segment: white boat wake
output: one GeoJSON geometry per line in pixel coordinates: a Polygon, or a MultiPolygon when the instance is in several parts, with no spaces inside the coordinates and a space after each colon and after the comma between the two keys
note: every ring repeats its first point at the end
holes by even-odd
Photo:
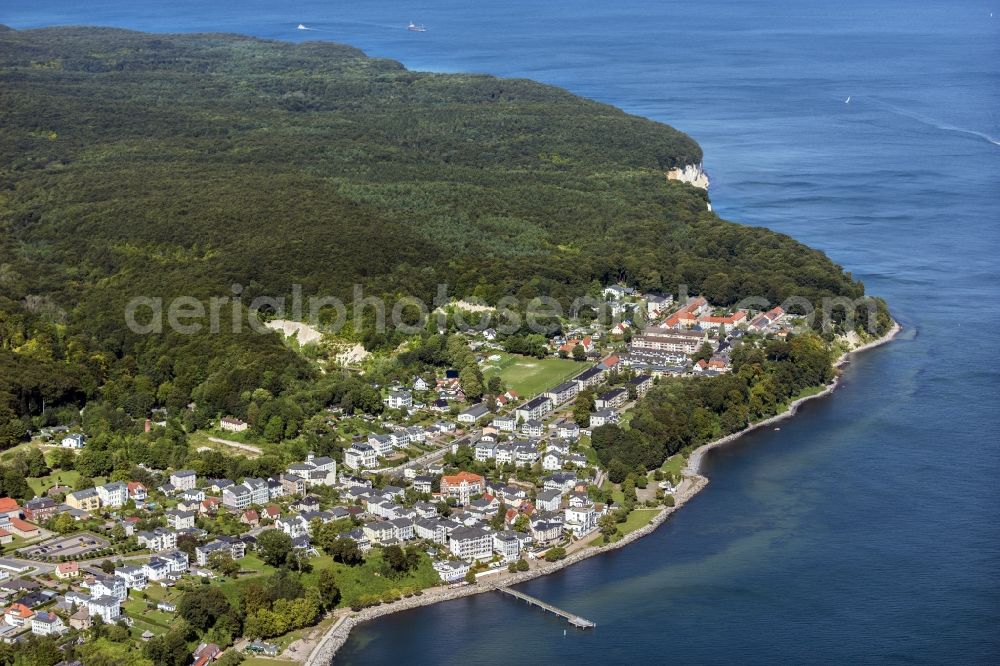
{"type": "MultiPolygon", "coordinates": [[[[391,30],[405,30],[410,29],[408,25],[380,23],[361,21],[336,21],[336,25],[349,26],[358,26],[391,30]]],[[[330,33],[337,32],[331,27],[312,27],[300,22],[297,26],[296,30],[330,33]]],[[[422,32],[428,30],[423,26],[415,26],[418,32],[422,32]]]]}
{"type": "Polygon", "coordinates": [[[960,127],[934,120],[895,106],[877,99],[871,98],[877,105],[892,113],[908,118],[922,124],[939,130],[969,135],[986,141],[996,146],[1000,146],[1000,140],[984,132],[960,127]]]}

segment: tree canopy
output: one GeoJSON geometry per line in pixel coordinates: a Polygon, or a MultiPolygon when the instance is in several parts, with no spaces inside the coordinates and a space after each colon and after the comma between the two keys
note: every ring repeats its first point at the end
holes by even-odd
{"type": "MultiPolygon", "coordinates": [[[[30,424],[18,419],[100,398],[126,417],[144,418],[155,406],[178,412],[194,401],[193,423],[227,413],[246,418],[252,407],[256,431],[271,442],[298,434],[303,418],[287,391],[317,376],[306,360],[273,335],[222,325],[217,332],[140,334],[124,326],[124,306],[134,297],[230,298],[218,311],[225,323],[257,296],[287,297],[297,283],[304,294],[350,298],[358,284],[368,296],[433,298],[438,284],[448,284],[451,295],[495,302],[504,296],[555,298],[565,306],[597,285],[625,281],[641,290],[670,290],[681,284],[723,306],[751,294],[778,302],[792,293],[809,298],[863,295],[863,287],[822,254],[776,232],[724,222],[708,210],[705,192],[665,177],[665,170],[702,161],[699,145],[677,130],[540,83],[478,75],[420,73],[342,45],[324,42],[290,44],[229,35],[157,35],[94,27],[0,31],[0,154],[4,163],[0,216],[0,448],[19,440],[30,424]]],[[[370,348],[396,348],[400,335],[376,330],[372,312],[366,310],[349,333],[370,348]]],[[[370,387],[353,387],[338,396],[345,408],[378,411],[382,403],[370,387]]],[[[509,351],[544,355],[544,338],[525,334],[503,340],[509,351]]],[[[482,377],[465,371],[461,384],[475,396],[484,391],[482,377]]]]}

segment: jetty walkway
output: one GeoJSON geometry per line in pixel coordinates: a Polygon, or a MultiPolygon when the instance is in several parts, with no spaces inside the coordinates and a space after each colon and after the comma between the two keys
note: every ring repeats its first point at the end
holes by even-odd
{"type": "Polygon", "coordinates": [[[512,589],[508,587],[498,587],[497,590],[562,617],[575,627],[582,628],[591,628],[596,627],[596,623],[592,621],[572,613],[566,611],[526,594],[512,589]]]}

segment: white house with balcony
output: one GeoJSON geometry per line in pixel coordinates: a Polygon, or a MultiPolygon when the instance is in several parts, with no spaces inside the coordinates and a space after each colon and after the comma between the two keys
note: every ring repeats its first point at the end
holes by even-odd
{"type": "Polygon", "coordinates": [[[363,442],[354,444],[344,452],[344,462],[347,467],[353,470],[359,470],[370,469],[376,467],[376,453],[374,448],[368,444],[363,442]]]}
{"type": "Polygon", "coordinates": [[[535,503],[536,508],[545,511],[557,511],[560,507],[562,496],[561,490],[557,489],[543,489],[537,493],[535,503]]]}
{"type": "Polygon", "coordinates": [[[166,512],[166,519],[169,526],[177,530],[191,529],[195,527],[195,522],[196,514],[192,511],[179,511],[175,510],[166,512]]]}
{"type": "Polygon", "coordinates": [[[126,565],[115,569],[114,576],[123,580],[127,589],[144,590],[147,586],[148,580],[146,572],[143,566],[126,565]]]}
{"type": "Polygon", "coordinates": [[[123,580],[114,576],[104,575],[95,575],[92,580],[85,581],[84,585],[87,586],[90,593],[93,597],[113,597],[123,602],[127,595],[127,589],[123,580]]]}
{"type": "Polygon", "coordinates": [[[463,581],[471,568],[470,563],[463,560],[438,560],[433,563],[433,567],[437,572],[443,582],[448,583],[463,581]]]}
{"type": "Polygon", "coordinates": [[[299,514],[291,514],[278,518],[275,522],[275,527],[283,532],[293,539],[303,536],[308,536],[310,533],[310,528],[309,521],[299,514]]]}
{"type": "Polygon", "coordinates": [[[557,451],[547,451],[542,458],[542,469],[546,471],[556,471],[562,469],[564,462],[563,454],[557,451]]]}
{"type": "Polygon", "coordinates": [[[519,421],[524,422],[532,420],[540,420],[552,410],[552,401],[544,396],[538,396],[518,407],[515,411],[515,415],[519,421]]]}
{"type": "Polygon", "coordinates": [[[458,527],[449,534],[449,550],[456,556],[465,560],[475,560],[490,559],[493,554],[493,542],[491,533],[479,526],[458,527]]]}
{"type": "Polygon", "coordinates": [[[265,505],[270,499],[270,490],[267,481],[257,478],[246,478],[242,483],[223,489],[222,503],[225,507],[238,510],[245,509],[252,505],[265,505]]]}
{"type": "Polygon", "coordinates": [[[384,400],[387,407],[391,409],[408,409],[413,405],[412,393],[406,390],[392,391],[384,400]]]}
{"type": "Polygon", "coordinates": [[[137,540],[140,545],[154,552],[168,550],[176,548],[177,542],[177,534],[173,531],[158,527],[150,531],[140,531],[137,536],[137,540]]]}
{"type": "Polygon", "coordinates": [[[224,553],[229,555],[234,560],[240,559],[245,556],[246,547],[243,541],[237,538],[229,537],[220,537],[220,538],[195,548],[196,563],[200,566],[208,566],[211,556],[215,553],[224,553]]]}
{"type": "Polygon", "coordinates": [[[129,499],[127,485],[122,482],[114,482],[95,487],[101,502],[102,506],[113,507],[119,507],[124,505],[129,499]]]}
{"type": "Polygon", "coordinates": [[[458,526],[457,523],[444,519],[438,519],[430,517],[420,517],[414,523],[414,534],[417,538],[426,539],[441,544],[445,544],[449,533],[458,526]]]}
{"type": "Polygon", "coordinates": [[[91,598],[87,603],[88,612],[92,618],[100,616],[105,624],[114,624],[121,615],[121,600],[112,596],[101,596],[91,598]]]}
{"type": "Polygon", "coordinates": [[[572,441],[576,441],[580,435],[580,427],[574,422],[566,420],[562,420],[556,427],[556,435],[560,438],[572,441]]]}
{"type": "Polygon", "coordinates": [[[196,472],[192,470],[179,470],[171,473],[170,478],[170,484],[177,490],[190,490],[196,488],[197,477],[196,472]]]}
{"type": "Polygon", "coordinates": [[[367,441],[368,445],[374,450],[376,456],[381,457],[388,457],[399,444],[399,437],[392,434],[380,434],[378,435],[370,435],[367,441]]]}
{"type": "Polygon", "coordinates": [[[492,420],[491,425],[502,432],[514,432],[517,427],[517,420],[513,415],[507,414],[505,415],[498,415],[492,420]]]}
{"type": "Polygon", "coordinates": [[[570,506],[565,509],[564,518],[564,528],[575,536],[579,538],[593,531],[597,526],[598,515],[592,503],[587,503],[580,506],[570,506]]]}
{"type": "Polygon", "coordinates": [[[480,440],[475,445],[473,451],[475,460],[479,462],[484,462],[495,458],[496,456],[497,443],[489,440],[480,440]]]}
{"type": "Polygon", "coordinates": [[[63,438],[60,443],[61,447],[72,449],[80,449],[84,448],[86,438],[83,434],[76,433],[70,434],[63,438]]]}
{"type": "Polygon", "coordinates": [[[67,631],[67,628],[61,619],[53,613],[43,611],[39,611],[31,618],[31,630],[32,634],[43,636],[55,635],[59,635],[67,631]]]}
{"type": "Polygon", "coordinates": [[[545,397],[549,398],[554,404],[559,405],[575,398],[579,391],[579,385],[573,381],[568,381],[560,384],[544,393],[545,397]]]}
{"type": "Polygon", "coordinates": [[[493,550],[502,557],[505,562],[512,562],[520,559],[521,545],[521,540],[516,532],[508,530],[509,531],[497,532],[493,533],[492,537],[493,543],[493,550]]]}
{"type": "Polygon", "coordinates": [[[386,544],[396,539],[396,531],[394,525],[389,521],[379,521],[364,525],[363,529],[365,534],[372,543],[377,544],[386,544]]]}

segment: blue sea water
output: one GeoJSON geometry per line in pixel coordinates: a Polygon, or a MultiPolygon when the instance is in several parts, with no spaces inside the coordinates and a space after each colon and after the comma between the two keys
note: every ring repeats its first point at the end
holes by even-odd
{"type": "Polygon", "coordinates": [[[834,396],[810,404],[778,431],[761,432],[707,458],[710,486],[656,533],[620,551],[591,559],[521,588],[598,622],[597,630],[581,632],[509,598],[489,594],[390,616],[359,627],[335,660],[343,664],[773,662],[1000,663],[999,373],[1000,325],[1000,7],[983,0],[853,0],[833,2],[786,0],[676,2],[384,0],[263,2],[259,0],[152,1],[4,0],[0,21],[17,29],[66,24],[108,25],[160,32],[227,31],[285,40],[326,39],[345,42],[416,69],[480,72],[538,79],[676,126],[694,136],[704,148],[714,206],[723,217],[784,232],[823,250],[888,302],[906,330],[896,342],[855,360],[834,396]],[[425,34],[405,31],[409,20],[427,25],[425,34]]]}

